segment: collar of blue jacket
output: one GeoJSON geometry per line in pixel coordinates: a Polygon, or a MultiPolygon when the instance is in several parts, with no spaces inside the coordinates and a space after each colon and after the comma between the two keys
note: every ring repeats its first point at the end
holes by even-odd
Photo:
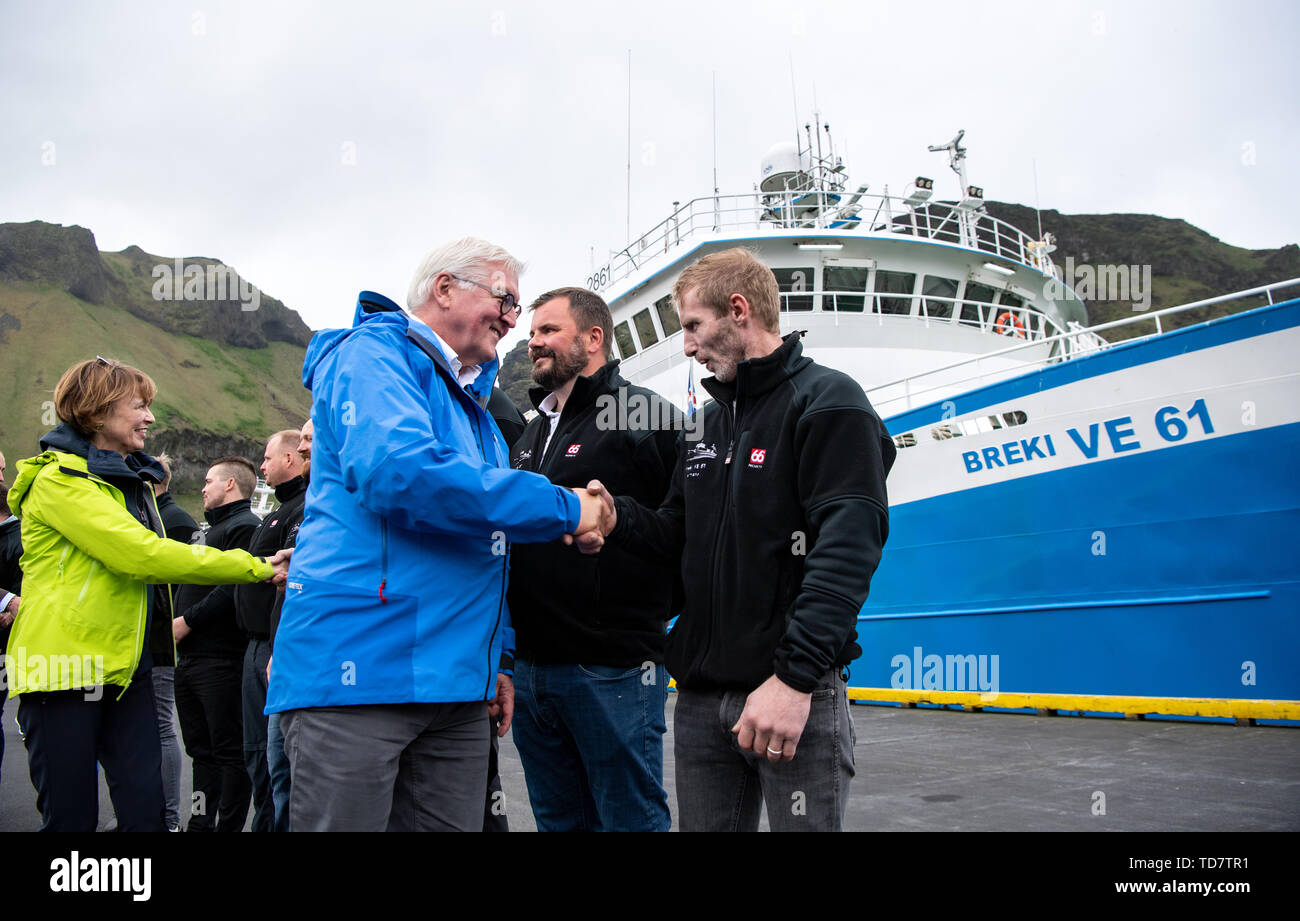
{"type": "MultiPolygon", "coordinates": [[[[316,333],[309,345],[303,367],[303,384],[311,390],[311,375],[320,358],[354,329],[368,323],[397,323],[427,352],[442,372],[458,387],[457,377],[450,363],[436,341],[431,341],[418,330],[426,324],[418,322],[412,324],[410,315],[389,298],[372,291],[362,291],[359,295],[351,329],[326,330],[316,333]]],[[[482,406],[486,406],[499,369],[499,358],[494,356],[491,360],[480,365],[481,374],[464,389],[482,406]]]]}

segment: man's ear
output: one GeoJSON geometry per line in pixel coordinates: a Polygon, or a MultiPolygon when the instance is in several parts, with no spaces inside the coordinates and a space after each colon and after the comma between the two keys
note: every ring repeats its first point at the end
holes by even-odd
{"type": "Polygon", "coordinates": [[[443,272],[435,276],[434,283],[430,288],[429,306],[445,306],[451,286],[456,283],[449,273],[443,272]]]}
{"type": "MultiPolygon", "coordinates": [[[[595,351],[599,352],[602,357],[608,354],[604,337],[604,331],[601,327],[597,326],[592,328],[587,332],[590,336],[590,345],[595,346],[595,351]]],[[[588,351],[592,351],[589,345],[588,351]]]]}
{"type": "Polygon", "coordinates": [[[746,298],[741,293],[733,293],[729,299],[729,315],[734,322],[743,323],[747,322],[751,315],[751,308],[746,298]]]}

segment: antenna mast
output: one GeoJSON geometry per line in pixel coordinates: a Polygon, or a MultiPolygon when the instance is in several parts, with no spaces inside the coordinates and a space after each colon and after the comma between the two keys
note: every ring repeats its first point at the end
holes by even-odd
{"type": "Polygon", "coordinates": [[[716,196],[719,191],[717,175],[717,129],[716,106],[716,69],[713,72],[713,174],[713,191],[716,196]]]}
{"type": "Polygon", "coordinates": [[[929,146],[928,151],[933,152],[948,152],[950,166],[959,177],[960,185],[960,194],[965,197],[967,186],[965,167],[965,158],[967,149],[960,144],[965,132],[962,128],[954,138],[944,145],[929,146]]]}
{"type": "Polygon", "coordinates": [[[795,79],[795,75],[793,61],[793,54],[791,51],[789,57],[792,91],[792,100],[794,120],[794,134],[796,141],[796,151],[799,147],[799,120],[795,79]]]}
{"type": "Polygon", "coordinates": [[[631,177],[631,148],[632,144],[631,133],[631,104],[632,96],[631,73],[631,49],[628,48],[628,93],[627,116],[627,165],[626,220],[627,224],[625,240],[631,242],[630,227],[631,177]]]}
{"type": "Polygon", "coordinates": [[[1033,166],[1033,171],[1035,190],[1035,208],[1037,217],[1038,235],[1039,240],[1043,240],[1043,233],[1041,223],[1041,214],[1039,196],[1038,180],[1036,166],[1036,158],[1032,160],[1033,166]]]}

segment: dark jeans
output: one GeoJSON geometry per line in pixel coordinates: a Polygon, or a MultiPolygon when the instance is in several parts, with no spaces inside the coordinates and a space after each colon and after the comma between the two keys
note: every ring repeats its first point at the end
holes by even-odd
{"type": "Polygon", "coordinates": [[[624,668],[599,666],[536,664],[516,658],[514,674],[516,697],[513,730],[538,831],[667,831],[672,821],[662,780],[667,675],[662,666],[624,668]]]}
{"type": "Polygon", "coordinates": [[[185,748],[193,762],[193,795],[187,831],[216,831],[239,832],[243,830],[250,800],[250,786],[243,760],[242,702],[242,662],[235,658],[186,658],[175,670],[176,703],[185,748]]]}
{"type": "Polygon", "coordinates": [[[271,657],[269,641],[262,639],[251,639],[246,650],[243,665],[243,751],[246,770],[252,786],[254,814],[251,830],[255,832],[272,832],[275,826],[275,811],[267,755],[268,719],[264,712],[266,704],[267,686],[266,670],[271,657]]]}
{"type": "Polygon", "coordinates": [[[174,720],[174,668],[155,666],[151,672],[162,758],[164,791],[166,807],[165,818],[168,830],[179,830],[180,824],[179,809],[182,763],[179,742],[176,735],[174,720]]]}
{"type": "Polygon", "coordinates": [[[290,819],[291,831],[482,831],[489,747],[486,703],[478,701],[458,703],[418,703],[314,708],[285,711],[281,717],[292,773],[290,819]]]}
{"type": "Polygon", "coordinates": [[[762,806],[766,805],[771,831],[841,831],[847,805],[849,783],[854,774],[855,737],[844,682],[835,671],[827,674],[812,695],[810,714],[792,761],[773,763],[761,755],[741,751],[731,730],[741,716],[748,694],[742,691],[679,691],[674,716],[674,749],[679,826],[682,831],[756,831],[762,806]]]}
{"type": "Polygon", "coordinates": [[[151,682],[148,672],[137,675],[120,700],[121,688],[111,685],[88,691],[28,692],[19,696],[18,718],[27,751],[30,775],[37,792],[37,806],[43,817],[41,831],[95,831],[99,815],[97,762],[102,765],[120,831],[163,831],[165,807],[162,780],[161,754],[151,682]]]}
{"type": "Polygon", "coordinates": [[[267,715],[268,731],[267,761],[274,808],[274,832],[289,832],[289,803],[291,787],[291,769],[284,747],[284,740],[279,712],[267,715]]]}

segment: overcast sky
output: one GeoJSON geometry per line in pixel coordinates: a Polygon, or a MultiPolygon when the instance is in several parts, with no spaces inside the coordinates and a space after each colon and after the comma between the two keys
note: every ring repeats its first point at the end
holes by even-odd
{"type": "Polygon", "coordinates": [[[970,180],[993,199],[1032,205],[1040,205],[1069,213],[1141,212],[1183,218],[1232,245],[1269,249],[1300,239],[1300,193],[1297,180],[1300,7],[1294,0],[1218,2],[708,2],[365,2],[0,2],[0,221],[40,220],[89,227],[104,251],[137,244],[155,255],[218,257],[319,328],[349,324],[358,289],[371,288],[402,302],[411,271],[430,246],[469,233],[502,243],[531,266],[521,281],[525,300],[555,285],[581,283],[593,263],[626,243],[631,51],[631,230],[637,236],[669,215],[671,203],[709,194],[713,184],[713,84],[716,76],[717,171],[722,192],[749,192],[766,149],[794,133],[818,105],[856,184],[898,192],[917,173],[933,176],[942,197],[956,193],[945,156],[925,151],[965,128],[970,180]]]}

